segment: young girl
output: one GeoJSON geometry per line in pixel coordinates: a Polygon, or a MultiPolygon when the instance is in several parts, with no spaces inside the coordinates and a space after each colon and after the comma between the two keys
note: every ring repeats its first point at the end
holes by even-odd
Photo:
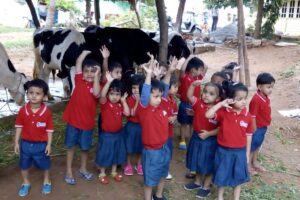
{"type": "Polygon", "coordinates": [[[225,186],[234,187],[234,200],[239,200],[242,184],[250,180],[249,176],[248,167],[249,157],[253,130],[251,117],[246,108],[246,100],[248,93],[248,88],[241,83],[230,84],[226,83],[224,89],[228,98],[212,107],[206,112],[205,116],[209,119],[213,118],[219,122],[219,132],[217,136],[217,140],[218,146],[216,152],[214,166],[215,169],[214,174],[213,183],[218,186],[218,200],[223,200],[225,186]]]}
{"type": "Polygon", "coordinates": [[[194,111],[194,115],[193,126],[194,131],[189,144],[187,154],[186,163],[186,167],[191,171],[196,171],[196,177],[194,182],[185,185],[184,188],[187,190],[191,190],[200,189],[197,193],[196,197],[201,198],[207,197],[210,193],[210,186],[212,182],[212,176],[214,168],[214,164],[215,152],[217,147],[217,143],[216,138],[218,124],[216,120],[210,119],[205,118],[205,112],[217,102],[221,100],[222,92],[222,87],[214,83],[207,83],[204,87],[201,99],[196,97],[193,95],[195,87],[201,85],[201,81],[199,80],[193,82],[189,88],[187,94],[187,96],[191,104],[194,111]]]}
{"type": "Polygon", "coordinates": [[[101,168],[100,169],[99,180],[101,184],[108,184],[109,182],[108,178],[105,172],[106,168],[112,166],[111,175],[114,179],[114,180],[118,182],[122,181],[122,175],[117,173],[117,165],[121,165],[125,163],[126,159],[126,152],[123,134],[122,127],[122,115],[129,116],[129,110],[128,106],[126,102],[127,92],[121,98],[122,84],[120,80],[114,80],[110,74],[111,73],[107,73],[106,78],[107,78],[107,82],[101,92],[100,102],[101,104],[101,115],[102,119],[101,123],[102,131],[99,136],[99,141],[97,149],[96,162],[97,166],[101,168]]]}
{"type": "Polygon", "coordinates": [[[136,110],[138,105],[140,101],[140,94],[139,89],[141,85],[144,80],[144,76],[135,74],[131,78],[131,89],[130,94],[132,95],[127,98],[127,103],[129,107],[130,113],[130,114],[127,120],[127,124],[126,124],[124,129],[125,135],[125,141],[127,153],[127,163],[124,169],[124,174],[128,176],[133,175],[132,159],[134,154],[137,154],[137,164],[135,167],[137,174],[142,175],[143,175],[143,170],[141,162],[141,155],[143,147],[142,143],[141,132],[142,131],[139,122],[138,118],[136,116],[136,110]]]}

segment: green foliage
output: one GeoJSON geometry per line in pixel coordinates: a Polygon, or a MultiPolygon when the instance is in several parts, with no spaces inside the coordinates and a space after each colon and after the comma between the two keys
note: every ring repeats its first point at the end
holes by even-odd
{"type": "Polygon", "coordinates": [[[262,35],[263,37],[268,39],[272,39],[273,34],[275,29],[274,26],[279,17],[280,11],[280,9],[283,4],[284,0],[266,0],[263,11],[263,17],[266,18],[267,18],[267,20],[262,27],[262,35]]]}
{"type": "Polygon", "coordinates": [[[3,42],[2,42],[5,47],[5,48],[9,49],[10,48],[17,48],[28,47],[32,46],[32,38],[27,38],[28,37],[24,38],[21,38],[7,41],[3,42]]]}
{"type": "Polygon", "coordinates": [[[295,75],[295,72],[296,70],[294,66],[293,66],[289,68],[280,73],[280,77],[283,78],[287,78],[291,77],[295,75]]]}
{"type": "Polygon", "coordinates": [[[253,25],[249,25],[246,30],[246,33],[249,33],[252,37],[254,35],[255,27],[253,25]]]}
{"type": "MultiPolygon", "coordinates": [[[[58,10],[67,11],[71,11],[77,13],[79,13],[80,12],[78,8],[76,6],[74,2],[74,0],[56,0],[56,7],[58,10]]],[[[51,0],[45,0],[42,2],[44,2],[48,5],[50,1],[51,0]]]]}
{"type": "Polygon", "coordinates": [[[33,32],[34,30],[35,29],[21,28],[17,27],[13,27],[2,25],[0,23],[0,33],[4,33],[19,32],[33,32]]]}
{"type": "MultiPolygon", "coordinates": [[[[212,9],[214,7],[220,8],[225,7],[223,8],[230,7],[237,7],[237,1],[235,0],[204,0],[204,4],[205,2],[206,6],[208,9],[212,9]]],[[[252,5],[251,0],[244,0],[243,2],[245,6],[250,7],[252,5]]]]}

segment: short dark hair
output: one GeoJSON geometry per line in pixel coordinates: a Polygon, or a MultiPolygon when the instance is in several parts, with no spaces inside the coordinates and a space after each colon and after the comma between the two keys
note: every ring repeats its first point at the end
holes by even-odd
{"type": "Polygon", "coordinates": [[[112,91],[121,92],[121,95],[123,95],[124,91],[124,89],[122,81],[117,79],[114,79],[111,83],[109,87],[109,88],[108,92],[112,91]]]}
{"type": "Polygon", "coordinates": [[[93,67],[98,66],[100,67],[100,65],[96,60],[90,59],[84,59],[84,61],[82,63],[82,70],[85,68],[89,67],[93,67]]]}
{"type": "Polygon", "coordinates": [[[185,72],[189,72],[193,69],[194,69],[198,70],[200,68],[204,68],[204,62],[200,59],[196,57],[194,57],[190,60],[189,61],[186,68],[185,72]]]}
{"type": "Polygon", "coordinates": [[[130,87],[128,89],[128,94],[131,95],[132,95],[132,87],[133,85],[137,85],[139,86],[139,90],[140,92],[142,91],[142,87],[145,80],[145,76],[142,74],[132,74],[130,78],[130,87]]]}
{"type": "MultiPolygon", "coordinates": [[[[230,77],[229,80],[232,80],[233,76],[233,70],[229,69],[224,69],[220,72],[224,73],[224,74],[229,76],[230,77]]],[[[227,77],[227,79],[228,79],[228,78],[227,77]]]]}
{"type": "Polygon", "coordinates": [[[223,78],[224,80],[228,80],[228,78],[226,74],[227,73],[225,73],[221,71],[217,71],[219,72],[215,72],[211,77],[212,79],[213,76],[217,76],[223,78]]]}
{"type": "Polygon", "coordinates": [[[257,85],[261,85],[275,83],[275,80],[273,76],[269,73],[261,73],[257,76],[256,83],[257,85]]]}
{"type": "Polygon", "coordinates": [[[222,68],[226,70],[226,69],[233,70],[237,65],[238,67],[238,63],[234,62],[231,62],[229,63],[222,68]]]}
{"type": "Polygon", "coordinates": [[[169,90],[172,86],[173,85],[180,83],[179,82],[178,78],[173,74],[171,77],[169,85],[169,90]]]}
{"type": "Polygon", "coordinates": [[[31,87],[37,87],[42,89],[45,96],[48,93],[49,89],[48,85],[47,84],[44,80],[40,79],[33,79],[35,80],[27,81],[24,85],[24,90],[27,91],[29,91],[27,90],[31,87]]]}
{"type": "Polygon", "coordinates": [[[108,71],[111,72],[115,69],[117,68],[121,68],[122,70],[122,65],[118,62],[113,60],[109,60],[108,63],[108,71]]]}
{"type": "Polygon", "coordinates": [[[242,83],[238,82],[234,82],[224,81],[222,85],[223,88],[225,92],[226,97],[229,98],[233,98],[235,97],[237,92],[240,91],[245,91],[248,95],[248,88],[242,83]]]}
{"type": "Polygon", "coordinates": [[[152,79],[151,82],[151,92],[153,92],[153,90],[159,90],[160,92],[164,92],[164,88],[163,83],[160,83],[162,82],[156,79],[152,79]]]}

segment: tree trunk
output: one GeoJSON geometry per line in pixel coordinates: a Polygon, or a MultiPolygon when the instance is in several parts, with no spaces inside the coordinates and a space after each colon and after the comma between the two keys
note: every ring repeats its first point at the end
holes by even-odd
{"type": "Polygon", "coordinates": [[[47,11],[46,23],[45,27],[48,28],[52,28],[54,24],[54,20],[55,8],[55,0],[50,0],[47,11]]]}
{"type": "Polygon", "coordinates": [[[91,23],[91,0],[86,0],[86,21],[87,25],[90,25],[91,23]]]}
{"type": "Polygon", "coordinates": [[[255,24],[255,28],[254,37],[256,38],[260,38],[261,34],[261,28],[262,24],[263,12],[264,0],[258,0],[257,15],[255,24]]]}
{"type": "Polygon", "coordinates": [[[164,0],[155,0],[158,15],[158,19],[160,30],[160,34],[159,53],[159,61],[164,62],[168,61],[167,60],[168,46],[168,25],[166,13],[166,9],[165,5],[164,0]]]}
{"type": "Polygon", "coordinates": [[[133,0],[129,2],[131,2],[131,5],[132,7],[135,12],[137,19],[140,30],[142,27],[141,21],[137,8],[137,0],[133,0]]]}
{"type": "Polygon", "coordinates": [[[180,32],[181,30],[182,18],[183,14],[186,1],[187,0],[180,0],[180,1],[177,13],[176,21],[174,27],[176,31],[180,32]]]}
{"type": "Polygon", "coordinates": [[[99,27],[100,23],[100,11],[99,0],[94,0],[94,5],[95,13],[95,17],[96,25],[98,25],[99,27]]]}
{"type": "Polygon", "coordinates": [[[34,24],[37,30],[37,28],[41,28],[40,27],[39,19],[38,19],[36,11],[34,6],[31,0],[26,0],[26,2],[30,10],[34,24]]]}

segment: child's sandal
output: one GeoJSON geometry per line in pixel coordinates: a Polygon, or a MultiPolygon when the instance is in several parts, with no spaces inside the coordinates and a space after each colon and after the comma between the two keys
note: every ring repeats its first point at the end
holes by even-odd
{"type": "Polygon", "coordinates": [[[104,174],[105,175],[99,174],[99,182],[104,185],[110,184],[109,183],[108,177],[104,174]]]}
{"type": "Polygon", "coordinates": [[[123,176],[121,174],[115,173],[110,174],[112,175],[113,179],[117,182],[121,182],[123,178],[123,176]]]}

